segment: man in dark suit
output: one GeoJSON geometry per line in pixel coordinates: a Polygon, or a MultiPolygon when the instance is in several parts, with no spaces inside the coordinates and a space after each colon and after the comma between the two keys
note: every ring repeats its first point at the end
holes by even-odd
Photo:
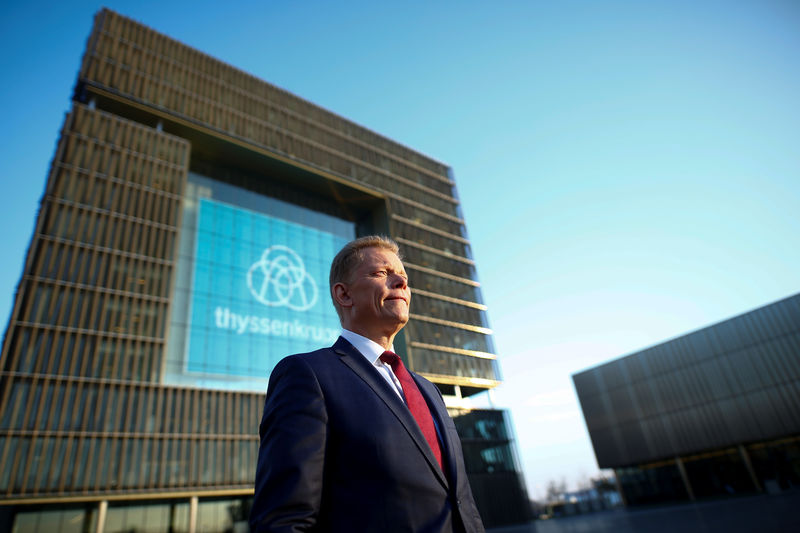
{"type": "Polygon", "coordinates": [[[435,532],[479,533],[484,531],[466,476],[459,437],[437,388],[424,378],[408,372],[392,351],[394,337],[408,321],[411,292],[397,245],[386,237],[360,237],[344,247],[332,262],[330,281],[331,294],[344,330],[333,347],[286,357],[272,371],[260,431],[260,444],[251,524],[253,532],[295,532],[310,531],[352,533],[435,532]]]}

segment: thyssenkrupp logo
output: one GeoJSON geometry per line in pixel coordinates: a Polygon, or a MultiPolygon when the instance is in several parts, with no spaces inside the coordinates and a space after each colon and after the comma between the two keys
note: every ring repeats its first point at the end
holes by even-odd
{"type": "Polygon", "coordinates": [[[318,295],[316,283],[306,270],[302,258],[293,250],[286,246],[280,245],[275,245],[265,249],[259,260],[250,267],[247,274],[247,285],[253,297],[266,306],[276,307],[285,306],[296,311],[306,311],[315,305],[318,295]]]}

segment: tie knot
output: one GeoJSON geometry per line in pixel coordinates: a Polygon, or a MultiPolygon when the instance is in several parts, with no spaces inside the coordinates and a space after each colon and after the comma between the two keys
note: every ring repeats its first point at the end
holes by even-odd
{"type": "Polygon", "coordinates": [[[388,364],[394,368],[400,361],[399,356],[393,352],[389,351],[385,351],[380,357],[380,360],[388,364]]]}

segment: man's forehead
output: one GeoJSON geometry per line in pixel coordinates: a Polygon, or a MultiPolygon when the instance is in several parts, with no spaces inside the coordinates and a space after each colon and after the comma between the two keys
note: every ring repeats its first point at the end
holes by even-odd
{"type": "Polygon", "coordinates": [[[402,269],[402,262],[397,254],[393,250],[379,247],[371,247],[364,250],[363,263],[372,264],[399,265],[402,269]]]}

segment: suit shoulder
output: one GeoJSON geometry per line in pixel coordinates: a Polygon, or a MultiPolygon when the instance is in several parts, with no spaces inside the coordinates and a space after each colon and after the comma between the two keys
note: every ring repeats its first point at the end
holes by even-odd
{"type": "Polygon", "coordinates": [[[324,361],[330,361],[334,359],[332,350],[328,348],[305,353],[293,354],[285,357],[279,361],[270,373],[268,391],[268,396],[285,389],[296,389],[316,383],[315,387],[319,386],[319,380],[329,372],[325,369],[331,364],[324,361]]]}
{"type": "Polygon", "coordinates": [[[293,354],[285,357],[279,361],[275,368],[276,370],[280,368],[290,368],[298,365],[316,367],[321,364],[324,364],[331,360],[335,353],[332,348],[328,347],[309,352],[293,354]]]}

